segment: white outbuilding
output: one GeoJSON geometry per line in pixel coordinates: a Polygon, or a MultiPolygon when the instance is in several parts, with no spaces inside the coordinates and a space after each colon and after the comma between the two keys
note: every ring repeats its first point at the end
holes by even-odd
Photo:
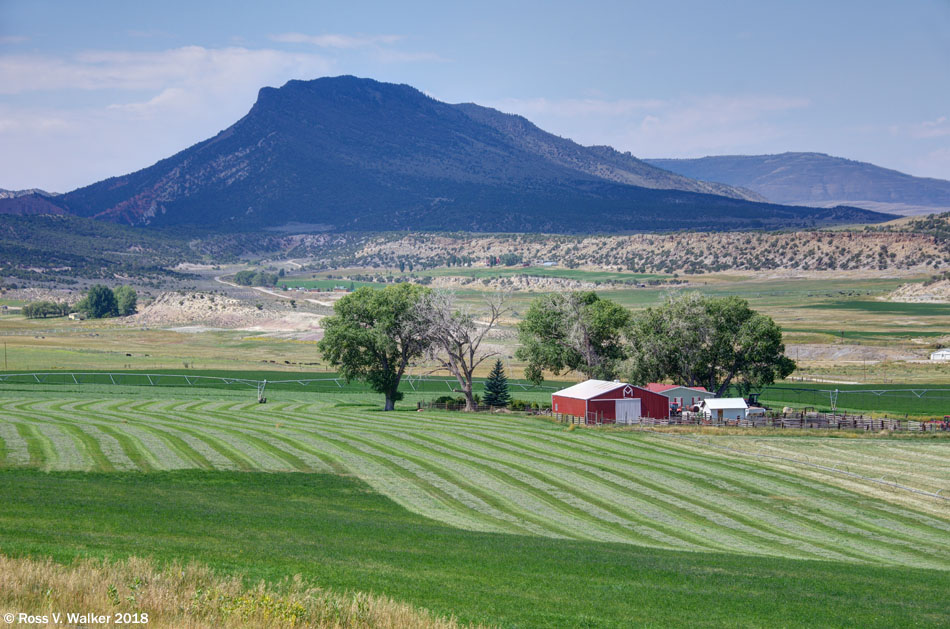
{"type": "Polygon", "coordinates": [[[950,348],[943,348],[930,353],[930,361],[950,361],[950,348]]]}
{"type": "Polygon", "coordinates": [[[703,400],[700,404],[700,413],[711,419],[718,420],[742,420],[746,418],[746,412],[748,408],[746,401],[742,398],[710,398],[703,400]]]}

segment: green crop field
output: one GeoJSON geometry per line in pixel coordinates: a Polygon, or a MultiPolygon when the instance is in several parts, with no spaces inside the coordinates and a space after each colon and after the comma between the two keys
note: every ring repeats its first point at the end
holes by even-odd
{"type": "Polygon", "coordinates": [[[853,310],[871,313],[904,315],[921,317],[950,316],[950,305],[946,304],[926,303],[909,303],[866,300],[837,300],[807,305],[810,308],[840,310],[853,310]]]}
{"type": "MultiPolygon", "coordinates": [[[[713,448],[700,441],[642,432],[565,429],[563,425],[525,416],[376,410],[378,395],[277,392],[268,404],[258,405],[247,392],[102,385],[51,385],[45,390],[0,385],[0,550],[6,554],[51,555],[64,562],[75,556],[151,555],[160,560],[192,558],[226,570],[275,581],[295,573],[329,588],[371,590],[470,621],[511,626],[749,625],[762,626],[942,626],[950,620],[942,594],[950,584],[950,508],[941,500],[713,448]]],[[[808,457],[818,443],[823,461],[835,459],[861,473],[886,460],[895,481],[928,491],[950,487],[949,440],[883,440],[809,439],[803,450],[793,438],[767,440],[777,452],[808,457]]],[[[736,437],[716,437],[742,450],[749,444],[736,437]]]]}
{"type": "Polygon", "coordinates": [[[529,267],[517,266],[508,267],[502,266],[494,267],[450,267],[418,272],[424,276],[452,276],[481,278],[502,277],[521,275],[537,277],[550,277],[592,282],[625,282],[632,281],[636,282],[653,279],[661,279],[673,277],[669,275],[625,272],[595,271],[554,267],[533,266],[529,267]]]}
{"type": "MultiPolygon", "coordinates": [[[[364,382],[356,380],[347,383],[337,372],[304,372],[261,370],[230,370],[200,369],[182,370],[157,369],[145,371],[129,371],[113,372],[100,370],[33,372],[0,372],[0,387],[7,391],[18,389],[33,391],[44,390],[58,396],[65,391],[100,392],[107,395],[118,387],[125,387],[127,392],[146,391],[135,387],[145,387],[154,389],[185,387],[204,390],[225,390],[239,393],[245,391],[250,398],[260,382],[265,382],[265,394],[275,391],[284,392],[346,394],[367,394],[373,399],[372,389],[364,382]]],[[[450,376],[407,376],[400,381],[400,390],[410,402],[430,402],[442,396],[459,397],[457,380],[450,376]]],[[[549,381],[536,385],[524,379],[510,378],[508,384],[512,399],[550,404],[552,392],[570,386],[575,382],[549,381]]],[[[477,377],[473,379],[475,394],[482,395],[486,378],[477,377]]]]}
{"type": "MultiPolygon", "coordinates": [[[[385,283],[377,282],[324,279],[297,279],[289,278],[279,280],[277,285],[279,289],[285,287],[291,289],[299,287],[306,289],[319,289],[323,291],[339,289],[347,290],[351,287],[356,288],[367,286],[375,288],[381,288],[387,285],[385,283]]],[[[289,290],[288,295],[293,293],[289,290]]]]}
{"type": "MultiPolygon", "coordinates": [[[[55,470],[140,471],[202,469],[352,473],[408,509],[465,529],[639,544],[661,548],[860,561],[928,567],[950,567],[949,524],[864,505],[865,500],[839,491],[832,483],[816,483],[773,473],[753,461],[727,461],[719,454],[651,434],[566,432],[560,424],[520,417],[403,412],[385,414],[368,407],[364,396],[301,400],[277,400],[265,405],[234,395],[200,398],[164,394],[152,398],[147,391],[129,398],[20,393],[2,400],[4,456],[7,463],[55,470]],[[865,538],[842,535],[837,529],[847,526],[867,532],[865,538]],[[887,528],[895,537],[879,540],[874,533],[887,528]]],[[[950,461],[950,443],[938,442],[922,445],[950,461]]],[[[905,444],[894,443],[895,457],[905,444]]]]}
{"type": "Polygon", "coordinates": [[[770,385],[764,389],[760,398],[763,403],[775,407],[786,405],[830,410],[834,390],[838,391],[836,401],[837,409],[848,412],[881,415],[889,414],[893,417],[932,418],[942,419],[946,415],[950,415],[950,384],[924,383],[912,385],[890,384],[876,384],[862,385],[798,383],[792,382],[770,385]]]}

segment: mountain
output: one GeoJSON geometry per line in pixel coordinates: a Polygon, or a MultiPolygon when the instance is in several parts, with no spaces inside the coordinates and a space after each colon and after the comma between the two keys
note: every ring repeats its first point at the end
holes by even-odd
{"type": "Polygon", "coordinates": [[[526,120],[474,105],[452,105],[430,98],[412,87],[346,76],[305,81],[291,81],[280,88],[263,88],[248,114],[226,130],[148,168],[67,193],[55,201],[72,214],[138,225],[198,225],[230,230],[277,228],[295,222],[339,231],[422,230],[541,232],[596,232],[793,227],[888,220],[890,216],[849,208],[822,209],[782,206],[747,200],[749,192],[687,180],[605,147],[584,147],[542,131],[526,120]]]}
{"type": "Polygon", "coordinates": [[[774,203],[819,206],[846,205],[905,214],[928,213],[950,209],[950,181],[917,177],[871,164],[817,153],[785,153],[776,155],[738,156],[717,156],[694,159],[653,159],[643,160],[653,165],[687,177],[748,188],[774,203]]]}
{"type": "Polygon", "coordinates": [[[58,193],[50,193],[43,190],[33,188],[35,189],[19,190],[12,190],[0,189],[0,199],[15,198],[31,195],[46,197],[53,197],[58,196],[58,193]]]}
{"type": "Polygon", "coordinates": [[[695,180],[651,165],[627,153],[621,153],[608,146],[582,146],[570,140],[545,132],[523,117],[504,113],[494,109],[467,103],[456,106],[477,122],[490,126],[510,138],[512,144],[532,154],[537,155],[553,163],[609,181],[647,188],[689,191],[764,202],[765,198],[752,191],[723,184],[695,180]]]}

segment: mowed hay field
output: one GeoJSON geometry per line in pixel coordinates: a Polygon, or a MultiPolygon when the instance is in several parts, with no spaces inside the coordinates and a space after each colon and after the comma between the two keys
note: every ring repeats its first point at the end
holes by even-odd
{"type": "MultiPolygon", "coordinates": [[[[377,398],[363,394],[274,396],[265,406],[256,403],[252,394],[129,387],[110,394],[101,392],[7,390],[0,392],[0,496],[0,552],[54,557],[151,555],[160,560],[196,559],[223,570],[273,580],[299,573],[325,587],[367,591],[403,600],[463,621],[510,626],[749,625],[782,626],[940,626],[950,622],[950,610],[941,597],[950,585],[950,509],[944,501],[709,447],[700,440],[651,433],[578,429],[524,416],[377,410],[377,398]]],[[[823,454],[872,466],[875,456],[902,472],[900,482],[928,490],[946,486],[950,475],[950,442],[945,440],[809,439],[823,443],[823,454]],[[931,473],[912,469],[916,460],[931,473]]],[[[783,436],[775,448],[796,441],[783,436]]]]}
{"type": "MultiPolygon", "coordinates": [[[[829,559],[950,569],[950,521],[950,504],[923,496],[892,496],[874,487],[874,499],[843,490],[834,475],[818,480],[787,470],[779,471],[755,459],[704,448],[702,443],[646,433],[567,430],[560,424],[520,416],[402,411],[387,414],[343,396],[255,403],[252,395],[212,397],[149,397],[146,389],[143,396],[116,398],[41,395],[5,398],[0,402],[2,451],[4,465],[54,470],[149,471],[187,469],[351,474],[410,510],[454,526],[471,530],[626,543],[680,550],[735,552],[809,559],[829,559]]],[[[832,458],[870,473],[877,458],[888,472],[900,467],[903,481],[932,491],[950,486],[950,441],[894,441],[868,450],[867,443],[837,439],[821,448],[826,465],[832,458]],[[919,473],[906,471],[919,461],[919,473]]],[[[808,452],[819,449],[810,439],[808,452]]]]}

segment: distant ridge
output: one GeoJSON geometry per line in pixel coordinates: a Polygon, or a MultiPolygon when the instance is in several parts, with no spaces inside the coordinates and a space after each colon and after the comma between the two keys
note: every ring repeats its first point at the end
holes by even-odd
{"type": "Polygon", "coordinates": [[[905,214],[916,214],[950,210],[950,180],[917,177],[871,164],[818,153],[788,153],[776,155],[714,156],[695,159],[645,159],[647,163],[687,177],[743,187],[758,193],[770,202],[825,207],[833,205],[846,205],[905,214]]]}
{"type": "Polygon", "coordinates": [[[150,167],[75,190],[55,199],[56,204],[73,214],[135,225],[196,225],[226,230],[274,229],[291,223],[318,224],[330,229],[358,231],[409,230],[570,233],[813,227],[827,224],[884,221],[893,216],[846,207],[822,209],[763,204],[754,193],[731,186],[701,182],[657,168],[607,147],[585,147],[545,132],[523,118],[471,104],[452,105],[430,98],[413,87],[344,76],[306,81],[291,81],[280,88],[263,88],[249,113],[226,130],[150,167]]]}

